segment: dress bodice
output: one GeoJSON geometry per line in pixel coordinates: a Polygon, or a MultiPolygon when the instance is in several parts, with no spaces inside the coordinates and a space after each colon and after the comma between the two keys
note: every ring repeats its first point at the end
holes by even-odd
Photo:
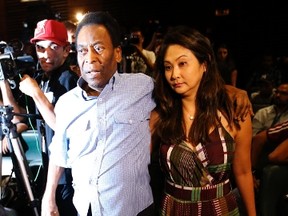
{"type": "Polygon", "coordinates": [[[204,143],[198,143],[194,149],[188,146],[187,142],[183,141],[179,144],[173,144],[169,145],[165,144],[161,144],[161,165],[166,176],[166,179],[180,185],[192,187],[202,187],[206,185],[212,185],[221,182],[229,177],[231,170],[231,165],[233,157],[235,142],[229,133],[222,127],[217,127],[209,135],[210,140],[204,143]]]}

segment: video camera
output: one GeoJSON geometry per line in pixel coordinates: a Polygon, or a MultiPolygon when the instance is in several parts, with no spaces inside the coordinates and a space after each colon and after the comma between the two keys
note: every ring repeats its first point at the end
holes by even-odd
{"type": "Polygon", "coordinates": [[[28,55],[19,56],[15,56],[15,52],[13,52],[13,48],[9,46],[6,42],[1,41],[0,44],[0,54],[0,80],[5,80],[7,79],[12,80],[17,76],[21,74],[31,74],[35,72],[36,70],[36,65],[32,56],[28,55]]]}
{"type": "Polygon", "coordinates": [[[121,44],[123,45],[121,46],[126,46],[135,45],[139,44],[140,40],[139,36],[137,35],[126,34],[122,40],[121,44]]]}
{"type": "Polygon", "coordinates": [[[131,35],[128,40],[129,43],[132,44],[137,44],[135,45],[139,44],[140,40],[139,36],[135,35],[131,35]]]}
{"type": "Polygon", "coordinates": [[[121,43],[122,51],[123,55],[127,57],[128,55],[128,57],[134,53],[136,52],[136,47],[134,46],[138,44],[140,40],[138,36],[134,37],[130,35],[124,35],[124,37],[121,43]]]}

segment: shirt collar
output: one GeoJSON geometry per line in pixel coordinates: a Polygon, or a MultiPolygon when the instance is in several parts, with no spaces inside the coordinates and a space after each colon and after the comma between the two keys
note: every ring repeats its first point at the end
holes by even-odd
{"type": "MultiPolygon", "coordinates": [[[[83,86],[87,84],[87,83],[83,78],[82,76],[78,79],[77,84],[79,88],[80,92],[85,100],[90,100],[98,98],[99,97],[93,96],[91,96],[87,95],[86,91],[83,88],[83,86]]],[[[113,90],[114,86],[119,79],[120,75],[119,77],[119,74],[117,70],[106,85],[104,89],[102,90],[101,94],[108,89],[113,90]]]]}

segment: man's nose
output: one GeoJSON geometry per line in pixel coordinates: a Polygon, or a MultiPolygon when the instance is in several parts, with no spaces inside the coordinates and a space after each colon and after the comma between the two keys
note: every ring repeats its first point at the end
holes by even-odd
{"type": "Polygon", "coordinates": [[[90,64],[98,60],[98,55],[99,55],[95,50],[93,47],[89,46],[88,48],[88,52],[86,56],[85,63],[89,63],[90,64]]]}
{"type": "Polygon", "coordinates": [[[37,52],[38,58],[48,58],[48,54],[47,49],[43,52],[37,52]]]}

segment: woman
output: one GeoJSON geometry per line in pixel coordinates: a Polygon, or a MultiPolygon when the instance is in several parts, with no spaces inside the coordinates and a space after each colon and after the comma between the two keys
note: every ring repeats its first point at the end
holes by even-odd
{"type": "Polygon", "coordinates": [[[171,29],[165,36],[156,63],[155,83],[156,82],[154,95],[158,106],[151,116],[152,140],[152,151],[159,148],[161,166],[165,176],[165,188],[160,210],[160,215],[239,215],[239,210],[230,179],[234,178],[247,212],[249,216],[256,215],[250,157],[250,153],[252,134],[251,118],[247,117],[242,121],[233,120],[233,104],[227,93],[223,80],[218,72],[214,52],[209,40],[197,31],[185,26],[179,26],[171,29]]]}
{"type": "Polygon", "coordinates": [[[235,63],[234,60],[231,55],[227,45],[224,43],[223,43],[219,45],[217,49],[216,59],[219,71],[226,84],[228,84],[236,87],[237,81],[238,71],[235,63]]]}

